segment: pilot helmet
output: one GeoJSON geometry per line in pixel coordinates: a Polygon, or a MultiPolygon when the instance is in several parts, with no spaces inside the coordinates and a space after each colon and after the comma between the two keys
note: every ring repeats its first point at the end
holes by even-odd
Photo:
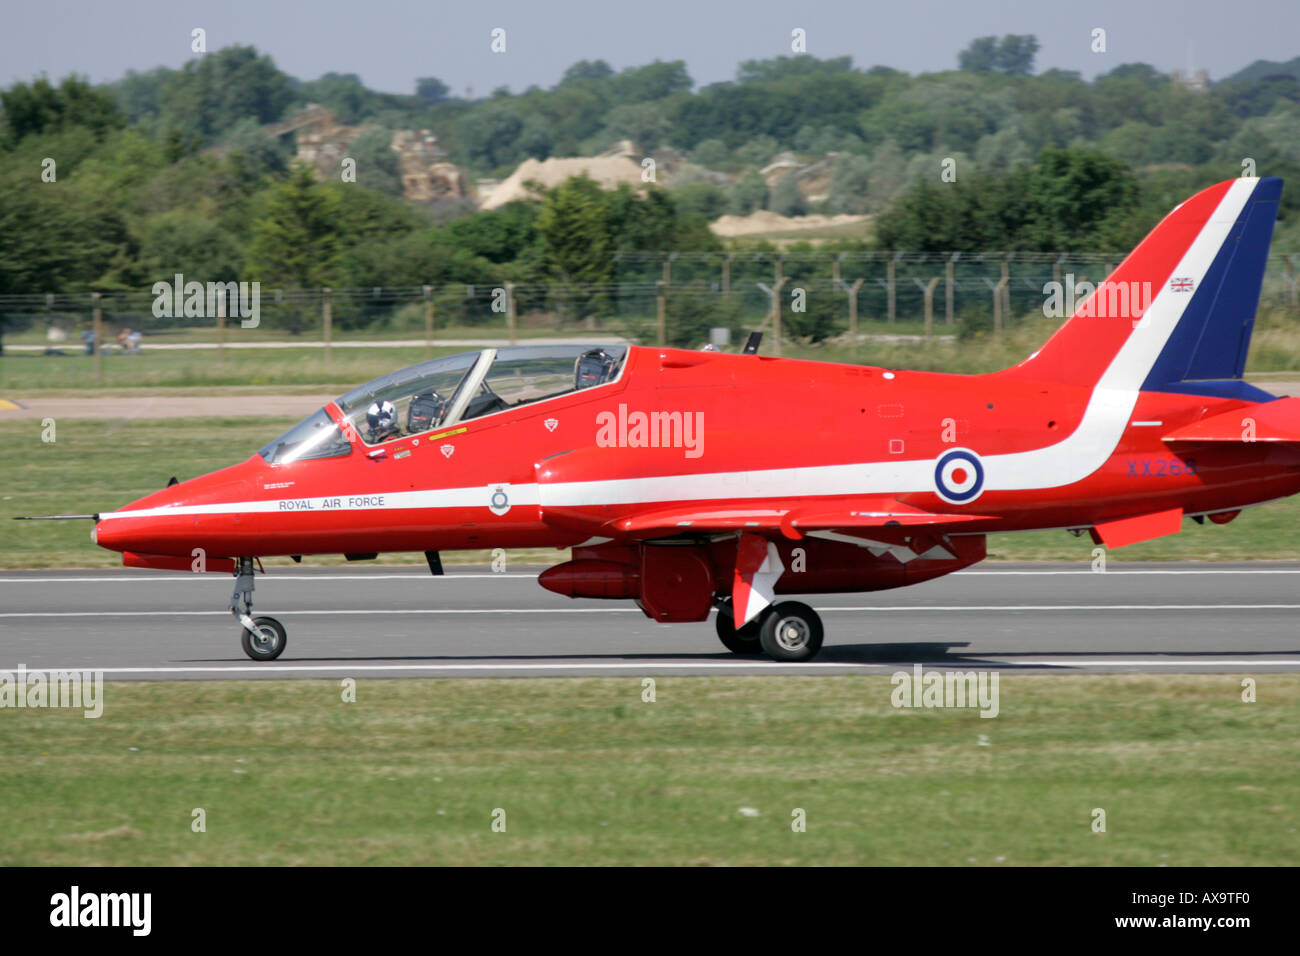
{"type": "Polygon", "coordinates": [[[389,400],[372,403],[367,410],[366,417],[371,436],[387,435],[396,429],[396,408],[389,400]]]}

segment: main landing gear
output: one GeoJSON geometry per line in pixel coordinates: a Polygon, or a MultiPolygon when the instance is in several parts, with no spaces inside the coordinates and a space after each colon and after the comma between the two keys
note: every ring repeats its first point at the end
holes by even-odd
{"type": "Polygon", "coordinates": [[[270,661],[280,656],[287,643],[285,627],[276,619],[268,616],[252,617],[254,581],[254,567],[252,557],[237,558],[235,574],[236,581],[229,608],[241,625],[241,644],[247,656],[256,661],[270,661]]]}
{"type": "Polygon", "coordinates": [[[730,598],[719,599],[715,625],[720,640],[727,649],[739,655],[751,656],[763,653],[775,660],[783,662],[802,662],[812,660],[823,646],[824,629],[819,616],[814,609],[800,602],[784,601],[773,604],[764,609],[755,620],[736,629],[730,598]]]}

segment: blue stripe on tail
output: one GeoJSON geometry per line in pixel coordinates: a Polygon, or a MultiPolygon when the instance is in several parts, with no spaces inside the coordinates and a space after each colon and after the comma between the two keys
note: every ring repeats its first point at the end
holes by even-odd
{"type": "Polygon", "coordinates": [[[1142,386],[1144,390],[1239,398],[1249,401],[1269,401],[1275,397],[1240,380],[1245,365],[1283,181],[1275,177],[1261,178],[1200,284],[1142,386]]]}

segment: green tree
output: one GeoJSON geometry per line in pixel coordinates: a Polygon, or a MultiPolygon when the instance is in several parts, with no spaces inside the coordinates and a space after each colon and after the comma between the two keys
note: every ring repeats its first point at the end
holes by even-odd
{"type": "Polygon", "coordinates": [[[798,186],[798,175],[793,171],[786,174],[779,179],[772,191],[769,208],[781,215],[788,216],[799,216],[807,213],[807,202],[798,186]]]}
{"type": "Polygon", "coordinates": [[[542,239],[537,224],[538,204],[515,201],[494,210],[481,212],[449,223],[441,232],[448,244],[467,251],[492,263],[505,265],[521,258],[537,259],[542,250],[542,239]]]}
{"type": "Polygon", "coordinates": [[[76,291],[106,288],[103,279],[123,252],[132,257],[134,252],[126,223],[110,196],[74,183],[46,184],[29,175],[21,176],[0,174],[0,294],[76,291]]]}
{"type": "Polygon", "coordinates": [[[1011,75],[1031,75],[1036,53],[1039,47],[1037,37],[1030,35],[1007,35],[1002,37],[1000,41],[994,36],[977,37],[958,55],[959,70],[980,73],[995,72],[1011,75]]]}
{"type": "Polygon", "coordinates": [[[446,100],[450,93],[450,88],[442,81],[433,77],[424,77],[416,80],[416,96],[433,106],[446,100]]]}
{"type": "Polygon", "coordinates": [[[652,64],[639,67],[629,67],[610,80],[617,101],[625,103],[644,103],[662,99],[677,93],[689,91],[693,83],[686,69],[685,62],[680,60],[665,62],[656,59],[652,64]]]}
{"type": "MultiPolygon", "coordinates": [[[[542,240],[546,267],[552,277],[568,284],[606,283],[613,279],[613,241],[610,229],[606,199],[598,184],[585,175],[572,178],[549,192],[541,205],[536,224],[542,240]]],[[[571,301],[581,315],[593,314],[604,304],[600,293],[576,293],[571,301]]]]}
{"type": "Polygon", "coordinates": [[[837,157],[833,166],[827,202],[827,211],[834,214],[863,214],[870,211],[869,192],[872,180],[872,164],[864,157],[847,155],[837,157]]]}
{"type": "MultiPolygon", "coordinates": [[[[244,169],[251,175],[258,177],[269,174],[286,173],[290,160],[290,154],[283,141],[268,134],[254,118],[247,117],[230,128],[223,141],[230,152],[243,154],[244,169]]],[[[169,136],[169,146],[174,135],[177,146],[169,151],[169,159],[174,163],[195,150],[186,149],[179,130],[172,129],[169,136]]]]}
{"type": "Polygon", "coordinates": [[[669,125],[662,112],[657,106],[651,103],[636,103],[620,105],[611,110],[606,123],[605,134],[610,141],[629,139],[641,150],[648,151],[656,149],[662,142],[668,131],[669,125]]]}
{"type": "Polygon", "coordinates": [[[997,54],[997,69],[1007,75],[1030,75],[1033,70],[1034,60],[1040,44],[1034,35],[1005,35],[999,44],[997,54]]]}
{"type": "Polygon", "coordinates": [[[1139,203],[1139,186],[1130,168],[1122,161],[1095,151],[1046,149],[1037,164],[1027,171],[1025,196],[1029,213],[1020,235],[1014,237],[1019,248],[1047,251],[1084,249],[1097,243],[1096,234],[1107,220],[1124,217],[1139,203]]]}
{"type": "Polygon", "coordinates": [[[673,187],[673,193],[679,212],[684,216],[698,216],[706,220],[716,219],[727,211],[727,194],[720,186],[707,182],[696,182],[673,187]]]}
{"type": "Polygon", "coordinates": [[[226,282],[239,280],[244,264],[244,256],[238,242],[209,217],[181,210],[173,210],[150,219],[144,227],[140,250],[141,258],[152,276],[151,281],[168,280],[176,273],[183,273],[187,280],[226,282]]]}
{"type": "Polygon", "coordinates": [[[101,138],[110,131],[125,126],[125,120],[111,94],[92,88],[87,81],[74,75],[66,78],[55,89],[43,75],[31,84],[18,83],[7,90],[0,91],[0,106],[3,110],[4,131],[0,138],[0,145],[15,146],[25,138],[46,132],[78,127],[89,129],[96,138],[101,138]]]}
{"type": "Polygon", "coordinates": [[[524,130],[524,120],[508,101],[494,101],[466,113],[457,119],[454,129],[456,141],[462,148],[469,163],[490,170],[518,162],[524,157],[518,141],[524,130]]]}
{"type": "Polygon", "coordinates": [[[594,61],[582,60],[572,65],[565,71],[559,85],[561,86],[577,82],[590,81],[599,81],[607,79],[614,75],[614,71],[606,61],[598,59],[594,61]]]}
{"type": "Polygon", "coordinates": [[[768,197],[768,188],[763,178],[756,170],[750,169],[739,178],[732,186],[730,200],[730,212],[739,215],[747,215],[766,206],[768,197]]]}
{"type": "Polygon", "coordinates": [[[975,72],[992,72],[997,68],[998,58],[998,45],[996,36],[984,36],[972,40],[965,50],[960,53],[958,59],[958,68],[964,71],[975,72]]]}
{"type": "Polygon", "coordinates": [[[190,61],[172,77],[162,91],[162,114],[165,121],[210,142],[245,116],[251,116],[259,123],[269,123],[279,119],[294,96],[289,77],[279,71],[269,56],[260,56],[252,46],[231,46],[190,61]]]}
{"type": "Polygon", "coordinates": [[[402,196],[404,192],[398,155],[391,147],[392,133],[384,128],[374,128],[363,132],[348,146],[347,155],[356,160],[356,183],[363,186],[394,196],[402,196]]]}
{"type": "MultiPolygon", "coordinates": [[[[340,273],[340,222],[337,193],[316,181],[313,170],[304,164],[294,168],[288,180],[272,190],[262,215],[252,224],[252,239],[248,252],[246,272],[249,278],[275,288],[313,290],[335,283],[340,273]]],[[[306,322],[306,315],[302,309],[294,309],[288,315],[291,332],[300,333],[306,322]]]]}
{"type": "Polygon", "coordinates": [[[691,153],[693,161],[702,166],[716,168],[728,165],[731,159],[731,152],[723,141],[718,139],[709,139],[699,143],[691,153]]]}
{"type": "Polygon", "coordinates": [[[735,152],[736,160],[746,165],[761,167],[767,164],[780,150],[780,143],[772,137],[767,135],[760,135],[746,143],[735,152]]]}
{"type": "Polygon", "coordinates": [[[783,82],[793,78],[851,72],[853,59],[849,56],[823,60],[809,55],[797,55],[758,60],[742,61],[737,70],[737,81],[741,83],[762,82],[783,82]]]}

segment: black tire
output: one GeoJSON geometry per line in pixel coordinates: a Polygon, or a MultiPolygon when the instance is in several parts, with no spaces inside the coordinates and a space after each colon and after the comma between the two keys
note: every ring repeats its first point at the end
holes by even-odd
{"type": "Polygon", "coordinates": [[[823,646],[824,630],[820,618],[812,608],[799,602],[787,601],[778,603],[765,610],[759,635],[762,651],[775,660],[785,662],[805,662],[813,659],[823,646]]]}
{"type": "Polygon", "coordinates": [[[278,658],[284,650],[287,643],[286,631],[282,624],[274,617],[260,616],[252,619],[259,632],[256,636],[246,628],[241,629],[241,642],[244,651],[249,658],[258,661],[269,661],[278,658]]]}
{"type": "Polygon", "coordinates": [[[763,650],[759,637],[761,618],[750,622],[737,629],[735,625],[731,606],[729,601],[720,606],[715,617],[715,629],[723,645],[730,651],[736,654],[750,656],[761,654],[763,650]]]}

